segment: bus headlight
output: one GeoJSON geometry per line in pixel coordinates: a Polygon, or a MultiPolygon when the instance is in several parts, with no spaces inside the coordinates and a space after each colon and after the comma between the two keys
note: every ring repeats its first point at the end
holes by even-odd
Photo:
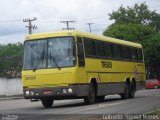
{"type": "Polygon", "coordinates": [[[29,91],[28,90],[24,93],[27,95],[29,95],[29,91]]]}
{"type": "Polygon", "coordinates": [[[70,89],[69,87],[68,92],[68,93],[72,93],[73,92],[71,87],[70,89]]]}
{"type": "Polygon", "coordinates": [[[68,94],[73,92],[72,88],[65,88],[62,90],[63,94],[68,94]]]}
{"type": "Polygon", "coordinates": [[[66,94],[67,92],[67,90],[65,89],[63,89],[63,93],[66,94]]]}

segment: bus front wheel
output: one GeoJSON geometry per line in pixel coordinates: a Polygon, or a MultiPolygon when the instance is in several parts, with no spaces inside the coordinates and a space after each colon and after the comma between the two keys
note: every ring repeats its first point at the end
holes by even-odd
{"type": "Polygon", "coordinates": [[[51,108],[53,104],[54,100],[52,99],[41,99],[42,104],[44,107],[45,108],[51,108]]]}
{"type": "Polygon", "coordinates": [[[89,89],[88,93],[89,91],[88,96],[84,97],[84,102],[87,104],[93,104],[95,101],[95,88],[93,84],[94,83],[90,83],[89,88],[89,89]]]}

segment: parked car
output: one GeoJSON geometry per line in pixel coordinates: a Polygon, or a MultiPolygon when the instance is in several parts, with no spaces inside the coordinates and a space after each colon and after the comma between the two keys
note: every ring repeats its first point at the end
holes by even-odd
{"type": "Polygon", "coordinates": [[[148,79],[150,80],[146,80],[145,87],[147,89],[156,89],[160,88],[160,80],[154,79],[148,79]]]}

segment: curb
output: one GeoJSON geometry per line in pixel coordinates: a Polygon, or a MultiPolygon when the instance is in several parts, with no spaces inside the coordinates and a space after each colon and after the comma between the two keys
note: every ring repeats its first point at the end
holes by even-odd
{"type": "Polygon", "coordinates": [[[19,95],[13,95],[9,96],[5,95],[0,95],[0,101],[6,100],[19,99],[23,99],[25,97],[21,94],[19,95]]]}

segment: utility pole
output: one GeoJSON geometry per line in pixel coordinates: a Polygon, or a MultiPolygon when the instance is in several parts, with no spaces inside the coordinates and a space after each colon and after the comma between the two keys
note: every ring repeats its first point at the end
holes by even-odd
{"type": "Polygon", "coordinates": [[[33,19],[27,18],[29,19],[23,19],[23,22],[28,22],[28,26],[24,26],[28,28],[29,34],[32,34],[32,28],[33,30],[37,29],[37,26],[36,25],[32,25],[32,21],[38,20],[37,19],[35,16],[33,19]]]}
{"type": "Polygon", "coordinates": [[[62,23],[66,24],[66,28],[63,28],[63,30],[75,30],[75,28],[71,28],[69,27],[69,23],[72,23],[76,21],[59,21],[62,23]]]}
{"type": "Polygon", "coordinates": [[[87,23],[88,27],[89,25],[90,34],[92,32],[91,29],[91,25],[95,23],[87,23]]]}

